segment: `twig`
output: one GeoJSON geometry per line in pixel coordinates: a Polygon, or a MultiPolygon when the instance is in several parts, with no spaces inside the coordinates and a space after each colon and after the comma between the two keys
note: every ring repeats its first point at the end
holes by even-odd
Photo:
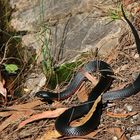
{"type": "Polygon", "coordinates": [[[9,46],[8,45],[11,40],[12,40],[12,36],[11,39],[10,37],[5,46],[4,54],[2,60],[0,62],[0,66],[6,58],[7,51],[9,46]]]}

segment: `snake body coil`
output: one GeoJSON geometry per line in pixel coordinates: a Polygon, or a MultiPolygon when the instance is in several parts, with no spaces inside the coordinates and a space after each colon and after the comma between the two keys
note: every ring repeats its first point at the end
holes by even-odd
{"type": "MultiPolygon", "coordinates": [[[[102,102],[104,102],[116,99],[122,99],[128,97],[137,93],[140,91],[140,74],[134,82],[127,87],[119,90],[106,92],[105,92],[111,85],[113,78],[110,76],[114,74],[112,70],[108,64],[102,61],[92,61],[88,63],[82,68],[82,71],[85,71],[90,73],[95,72],[97,71],[101,73],[101,77],[98,83],[93,89],[89,96],[88,101],[81,105],[74,107],[71,108],[67,110],[58,117],[55,124],[56,129],[60,134],[65,135],[70,135],[74,136],[79,135],[85,135],[94,130],[98,125],[100,121],[100,116],[102,112],[102,104],[99,102],[95,110],[90,118],[83,124],[79,126],[75,127],[70,126],[70,122],[80,117],[81,117],[89,112],[93,105],[93,101],[102,93],[104,92],[106,93],[102,94],[102,102]]],[[[73,94],[74,94],[76,90],[80,87],[81,83],[85,80],[87,80],[86,78],[80,70],[65,90],[57,94],[52,92],[42,91],[37,92],[36,95],[37,96],[46,100],[61,100],[67,98],[73,94]]],[[[123,8],[122,9],[123,16],[126,21],[130,27],[134,36],[138,53],[140,56],[140,40],[137,32],[135,28],[132,24],[127,18],[124,13],[123,8]]]]}

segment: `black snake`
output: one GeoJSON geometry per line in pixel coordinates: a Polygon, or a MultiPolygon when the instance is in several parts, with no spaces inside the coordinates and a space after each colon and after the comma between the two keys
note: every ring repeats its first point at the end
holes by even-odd
{"type": "MultiPolygon", "coordinates": [[[[79,126],[75,127],[70,126],[70,122],[71,122],[76,119],[83,116],[89,112],[93,105],[93,101],[100,95],[104,92],[104,94],[102,94],[102,101],[104,102],[116,99],[120,99],[128,97],[137,93],[140,91],[140,73],[137,78],[133,83],[126,87],[122,89],[114,91],[105,92],[110,86],[112,82],[113,78],[112,79],[113,72],[109,65],[103,61],[95,60],[96,61],[91,61],[84,65],[83,69],[81,70],[90,73],[95,72],[97,71],[101,73],[101,77],[98,83],[93,89],[89,96],[88,101],[81,105],[74,107],[71,108],[67,110],[58,117],[55,124],[56,129],[60,134],[65,135],[75,135],[73,136],[80,135],[85,135],[92,131],[97,127],[100,122],[100,116],[102,112],[102,103],[98,102],[96,109],[93,113],[88,119],[85,123],[79,126]]],[[[74,78],[64,91],[61,92],[57,94],[52,92],[44,91],[40,91],[36,93],[36,96],[44,99],[49,101],[50,100],[61,100],[67,98],[71,95],[75,93],[76,90],[80,87],[81,83],[85,80],[87,80],[86,78],[80,70],[76,75],[74,78]]],[[[126,21],[130,27],[134,36],[138,53],[140,56],[140,39],[138,34],[135,28],[132,24],[127,18],[122,7],[122,10],[123,16],[126,21]]]]}

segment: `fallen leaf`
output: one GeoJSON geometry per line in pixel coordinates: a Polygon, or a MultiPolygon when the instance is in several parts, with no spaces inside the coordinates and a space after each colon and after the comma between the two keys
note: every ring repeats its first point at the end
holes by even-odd
{"type": "Polygon", "coordinates": [[[4,129],[9,125],[17,122],[18,121],[24,119],[22,118],[26,118],[33,114],[34,110],[31,109],[38,105],[43,104],[41,103],[44,103],[39,100],[35,101],[32,101],[34,102],[24,104],[16,105],[9,107],[5,108],[8,109],[15,110],[13,111],[0,112],[0,116],[5,117],[9,117],[4,121],[3,122],[2,124],[1,122],[0,132],[4,129]]]}
{"type": "Polygon", "coordinates": [[[127,139],[124,132],[119,128],[108,128],[107,131],[112,134],[116,136],[119,140],[127,140],[127,139]]]}
{"type": "Polygon", "coordinates": [[[97,106],[98,106],[98,104],[101,100],[102,99],[101,96],[101,94],[95,101],[90,110],[88,113],[89,114],[86,114],[84,118],[80,121],[79,125],[82,125],[88,121],[86,120],[89,120],[95,111],[97,106]]]}
{"type": "Polygon", "coordinates": [[[33,110],[27,110],[29,111],[25,111],[19,112],[20,111],[16,112],[18,111],[14,112],[13,113],[13,114],[2,123],[0,128],[0,132],[11,124],[15,123],[22,119],[27,117],[33,113],[33,110]]]}
{"type": "Polygon", "coordinates": [[[123,0],[123,4],[126,6],[127,6],[133,2],[133,0],[123,0]]]}
{"type": "Polygon", "coordinates": [[[7,96],[7,91],[5,87],[4,89],[5,81],[3,78],[0,82],[0,94],[5,97],[4,98],[8,97],[7,96]]]}
{"type": "Polygon", "coordinates": [[[8,111],[4,112],[0,112],[0,117],[7,117],[11,115],[11,114],[15,112],[13,111],[8,111]]]}
{"type": "Polygon", "coordinates": [[[26,110],[31,109],[39,105],[43,104],[43,102],[39,100],[35,100],[37,101],[33,101],[29,103],[23,104],[15,105],[8,107],[8,109],[12,109],[21,111],[22,110],[26,110]]]}
{"type": "MultiPolygon", "coordinates": [[[[76,127],[84,124],[88,121],[86,120],[89,120],[95,111],[97,106],[98,106],[98,104],[101,100],[101,94],[95,101],[90,110],[88,113],[89,114],[87,114],[79,120],[79,122],[76,121],[76,120],[70,123],[72,124],[69,125],[76,127]]],[[[95,121],[97,121],[96,119],[95,121]]]]}
{"type": "Polygon", "coordinates": [[[136,112],[131,112],[123,114],[119,113],[107,112],[106,115],[107,115],[114,118],[124,118],[135,115],[138,113],[136,112]]]}
{"type": "Polygon", "coordinates": [[[99,128],[101,129],[95,130],[87,135],[85,136],[88,136],[92,138],[94,137],[100,132],[104,130],[104,128],[99,128]]]}
{"type": "Polygon", "coordinates": [[[95,76],[94,78],[89,72],[82,70],[81,71],[88,80],[91,81],[94,86],[97,84],[98,81],[95,76]]]}
{"type": "Polygon", "coordinates": [[[46,132],[41,138],[37,138],[36,140],[54,140],[52,139],[57,140],[55,139],[61,136],[56,130],[55,130],[50,130],[46,132]]]}
{"type": "Polygon", "coordinates": [[[78,91],[76,91],[77,96],[80,102],[84,102],[87,101],[88,97],[88,90],[85,84],[83,83],[78,91]]]}
{"type": "MultiPolygon", "coordinates": [[[[88,95],[89,91],[88,93],[89,88],[84,84],[86,83],[82,83],[82,84],[79,89],[76,93],[80,102],[84,102],[87,101],[88,97],[88,95]]],[[[92,82],[93,86],[95,86],[97,84],[98,80],[89,73],[81,69],[80,73],[81,71],[85,77],[90,81],[92,82]]]]}
{"type": "Polygon", "coordinates": [[[61,114],[66,110],[68,109],[66,108],[58,108],[58,109],[51,111],[46,111],[42,113],[34,115],[24,121],[22,121],[19,125],[17,129],[21,129],[23,127],[28,123],[38,120],[46,118],[55,118],[59,116],[61,114]]]}

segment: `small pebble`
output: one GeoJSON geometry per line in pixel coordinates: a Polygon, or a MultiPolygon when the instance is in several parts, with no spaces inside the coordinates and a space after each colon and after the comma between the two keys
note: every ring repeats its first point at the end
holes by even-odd
{"type": "Polygon", "coordinates": [[[132,72],[132,76],[133,80],[136,80],[137,76],[138,78],[139,73],[134,72],[133,74],[132,72]]]}
{"type": "Polygon", "coordinates": [[[124,106],[127,111],[130,112],[133,110],[133,106],[131,105],[125,104],[124,106]]]}
{"type": "Polygon", "coordinates": [[[121,108],[115,108],[114,111],[114,113],[123,112],[123,109],[121,108]]]}
{"type": "Polygon", "coordinates": [[[113,140],[117,140],[119,139],[115,136],[111,139],[113,140]]]}
{"type": "Polygon", "coordinates": [[[108,103],[107,105],[107,109],[111,108],[109,107],[113,107],[117,104],[113,103],[108,103]]]}
{"type": "Polygon", "coordinates": [[[130,122],[131,124],[135,124],[135,120],[132,118],[131,117],[130,122]]]}
{"type": "Polygon", "coordinates": [[[134,56],[134,60],[135,59],[139,58],[139,54],[135,54],[134,56]]]}
{"type": "Polygon", "coordinates": [[[134,121],[135,120],[138,120],[139,116],[140,118],[139,114],[137,114],[133,116],[134,121]]]}
{"type": "Polygon", "coordinates": [[[130,134],[126,134],[127,139],[130,140],[132,140],[130,138],[130,134]]]}
{"type": "Polygon", "coordinates": [[[134,135],[136,136],[132,136],[131,139],[132,140],[140,140],[140,135],[134,135]]]}

